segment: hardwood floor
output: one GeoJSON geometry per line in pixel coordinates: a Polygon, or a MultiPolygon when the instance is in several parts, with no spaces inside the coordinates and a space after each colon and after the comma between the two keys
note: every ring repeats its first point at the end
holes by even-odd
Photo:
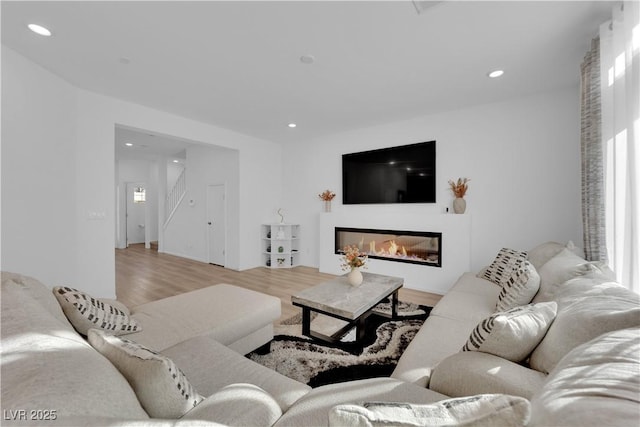
{"type": "MultiPolygon", "coordinates": [[[[216,284],[227,283],[261,292],[280,298],[282,302],[282,320],[299,313],[300,309],[291,305],[291,294],[330,279],[336,276],[319,272],[317,268],[301,266],[289,269],[270,269],[263,266],[240,272],[209,264],[161,253],[154,249],[145,249],[143,244],[135,244],[126,249],[116,249],[116,289],[117,299],[129,307],[216,284]]],[[[399,294],[401,300],[432,306],[440,299],[440,295],[402,288],[399,294]]]]}

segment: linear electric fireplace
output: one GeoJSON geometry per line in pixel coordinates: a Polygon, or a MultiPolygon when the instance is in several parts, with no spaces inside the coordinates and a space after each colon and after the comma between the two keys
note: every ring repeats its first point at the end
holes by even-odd
{"type": "Polygon", "coordinates": [[[365,253],[371,258],[401,262],[440,267],[442,263],[442,233],[409,231],[350,228],[335,227],[335,254],[342,254],[345,246],[357,246],[361,253],[365,253]]]}

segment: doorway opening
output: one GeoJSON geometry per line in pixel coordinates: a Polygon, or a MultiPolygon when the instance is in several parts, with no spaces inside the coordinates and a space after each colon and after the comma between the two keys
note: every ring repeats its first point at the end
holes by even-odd
{"type": "Polygon", "coordinates": [[[238,268],[238,247],[226,237],[238,233],[239,187],[239,150],[233,149],[116,124],[115,131],[116,237],[115,248],[124,249],[130,244],[139,245],[144,242],[145,248],[172,255],[229,268],[238,268]]]}
{"type": "Polygon", "coordinates": [[[126,247],[132,244],[137,244],[144,243],[146,248],[150,248],[150,244],[146,230],[147,217],[146,188],[146,184],[142,182],[128,182],[126,185],[126,191],[125,220],[126,224],[125,228],[126,232],[125,237],[126,247]]]}

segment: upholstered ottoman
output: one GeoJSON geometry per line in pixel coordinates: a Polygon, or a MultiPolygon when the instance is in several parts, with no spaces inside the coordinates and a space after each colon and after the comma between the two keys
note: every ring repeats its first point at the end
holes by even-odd
{"type": "Polygon", "coordinates": [[[220,284],[144,304],[131,309],[131,317],[141,323],[143,330],[125,337],[157,351],[161,351],[196,336],[208,336],[242,354],[246,354],[269,342],[273,337],[273,323],[281,316],[281,302],[278,298],[250,290],[227,284],[220,284]]]}

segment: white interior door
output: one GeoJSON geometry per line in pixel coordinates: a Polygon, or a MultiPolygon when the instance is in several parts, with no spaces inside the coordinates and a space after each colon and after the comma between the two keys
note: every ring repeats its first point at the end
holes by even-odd
{"type": "Polygon", "coordinates": [[[218,185],[207,185],[207,223],[208,255],[208,263],[225,266],[225,249],[226,221],[225,214],[226,210],[225,203],[225,186],[222,184],[218,185]]]}
{"type": "Polygon", "coordinates": [[[146,201],[146,187],[144,183],[127,183],[126,188],[126,240],[127,244],[145,243],[145,227],[146,201]]]}

